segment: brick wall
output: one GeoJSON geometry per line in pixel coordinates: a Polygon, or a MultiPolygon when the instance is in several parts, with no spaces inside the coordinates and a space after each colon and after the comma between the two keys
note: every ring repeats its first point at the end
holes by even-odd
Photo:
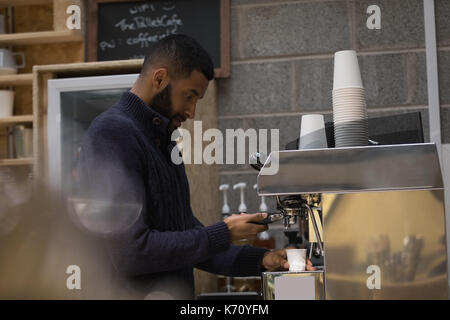
{"type": "MultiPolygon", "coordinates": [[[[357,50],[367,101],[369,118],[415,111],[421,111],[426,139],[429,142],[423,0],[296,0],[231,0],[231,47],[232,59],[231,78],[218,80],[219,126],[221,130],[239,128],[276,128],[280,129],[280,149],[299,136],[301,115],[309,113],[323,113],[327,122],[332,120],[331,94],[333,78],[333,52],[345,49],[357,50]],[[367,7],[374,4],[381,8],[381,30],[370,30],[366,27],[367,7]]],[[[443,144],[450,142],[450,0],[436,0],[436,19],[441,107],[442,137],[443,144]]],[[[243,181],[247,183],[246,202],[249,212],[258,212],[259,198],[252,186],[256,183],[257,172],[247,165],[221,165],[220,170],[220,183],[234,184],[243,181]]],[[[229,191],[229,203],[233,211],[237,211],[239,203],[239,191],[229,191]]],[[[274,209],[274,203],[269,200],[270,208],[274,209]]]]}

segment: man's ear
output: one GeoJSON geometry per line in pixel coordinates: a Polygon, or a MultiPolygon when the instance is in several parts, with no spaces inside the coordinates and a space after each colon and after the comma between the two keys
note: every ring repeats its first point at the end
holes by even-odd
{"type": "Polygon", "coordinates": [[[170,80],[167,69],[165,68],[159,68],[154,71],[152,80],[153,86],[157,91],[162,91],[168,84],[170,80]]]}

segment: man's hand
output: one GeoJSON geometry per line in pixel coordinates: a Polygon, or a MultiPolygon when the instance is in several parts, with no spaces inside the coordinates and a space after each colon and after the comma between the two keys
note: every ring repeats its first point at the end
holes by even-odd
{"type": "Polygon", "coordinates": [[[267,225],[260,225],[249,223],[263,220],[267,217],[267,213],[262,213],[250,214],[243,213],[239,214],[234,214],[224,219],[225,224],[226,223],[230,233],[230,238],[233,242],[235,240],[250,239],[254,239],[258,233],[265,231],[268,229],[267,225]]]}
{"type": "MultiPolygon", "coordinates": [[[[270,251],[266,252],[263,258],[262,263],[263,267],[269,272],[276,271],[285,271],[289,270],[289,264],[287,260],[286,249],[282,249],[277,251],[270,251]]],[[[311,261],[307,258],[306,270],[311,271],[317,270],[313,266],[311,261]]]]}

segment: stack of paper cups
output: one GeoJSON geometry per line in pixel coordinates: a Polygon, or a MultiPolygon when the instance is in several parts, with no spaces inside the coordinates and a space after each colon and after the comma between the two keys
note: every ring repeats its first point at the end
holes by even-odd
{"type": "Polygon", "coordinates": [[[333,101],[333,114],[335,138],[335,147],[346,147],[367,145],[368,141],[368,126],[364,87],[363,88],[356,52],[351,50],[340,51],[335,53],[333,91],[332,95],[333,101]]]}

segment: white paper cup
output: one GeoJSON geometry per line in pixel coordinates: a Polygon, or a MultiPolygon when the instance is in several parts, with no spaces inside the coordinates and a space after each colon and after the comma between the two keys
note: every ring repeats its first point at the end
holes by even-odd
{"type": "MultiPolygon", "coordinates": [[[[365,96],[365,90],[363,89],[357,91],[353,90],[341,90],[337,89],[332,91],[332,95],[335,96],[350,95],[354,95],[365,96]]],[[[354,89],[353,87],[352,89],[354,89]]]]}
{"type": "Polygon", "coordinates": [[[332,103],[333,107],[339,106],[343,104],[356,104],[361,105],[365,108],[366,106],[365,99],[360,97],[344,97],[340,98],[334,98],[332,103]]]}
{"type": "MultiPolygon", "coordinates": [[[[355,130],[345,129],[337,131],[335,134],[336,137],[351,137],[353,138],[362,137],[367,134],[367,130],[365,128],[361,127],[359,130],[355,130]]],[[[341,123],[343,124],[338,124],[338,126],[344,126],[347,124],[345,123],[341,123]]]]}
{"type": "Polygon", "coordinates": [[[333,89],[346,88],[363,88],[363,86],[359,66],[357,56],[355,50],[343,50],[335,53],[334,58],[334,74],[333,89]]]}
{"type": "Polygon", "coordinates": [[[289,271],[294,271],[296,272],[301,271],[305,271],[306,269],[306,249],[286,249],[287,258],[289,263],[289,271]]]}
{"type": "Polygon", "coordinates": [[[364,106],[360,104],[353,104],[347,103],[349,104],[343,104],[338,106],[334,106],[333,109],[333,113],[334,115],[338,114],[351,113],[355,113],[366,114],[366,111],[365,106],[364,106]]]}
{"type": "Polygon", "coordinates": [[[337,108],[333,110],[333,116],[336,117],[348,115],[360,115],[365,117],[367,114],[364,108],[363,108],[359,106],[347,106],[345,107],[337,108]]]}
{"type": "Polygon", "coordinates": [[[13,116],[14,96],[15,91],[7,90],[0,90],[0,118],[9,117],[13,116]]]}
{"type": "MultiPolygon", "coordinates": [[[[357,122],[364,121],[366,118],[359,116],[348,116],[344,118],[334,118],[334,123],[337,124],[344,124],[350,122],[357,122]]],[[[361,126],[362,128],[362,125],[361,126]]]]}
{"type": "Polygon", "coordinates": [[[347,104],[342,103],[342,104],[334,106],[333,107],[333,113],[353,112],[359,112],[365,114],[367,113],[365,106],[361,104],[353,103],[355,104],[349,103],[345,103],[347,104]]]}
{"type": "Polygon", "coordinates": [[[336,139],[343,140],[341,141],[346,140],[357,141],[361,142],[365,144],[367,143],[367,138],[366,138],[364,133],[360,132],[356,132],[351,134],[349,133],[347,133],[341,136],[340,135],[336,135],[336,139]]]}
{"type": "Polygon", "coordinates": [[[334,117],[338,116],[353,115],[357,115],[366,116],[366,113],[364,109],[360,107],[356,106],[352,107],[342,107],[342,109],[336,109],[332,111],[334,111],[333,114],[334,117]]]}
{"type": "Polygon", "coordinates": [[[341,95],[333,95],[333,101],[334,103],[338,101],[344,100],[345,99],[356,100],[360,100],[365,101],[365,97],[364,95],[348,94],[343,94],[341,95]]]}
{"type": "Polygon", "coordinates": [[[301,121],[300,140],[299,145],[299,149],[312,149],[327,148],[327,141],[325,129],[324,119],[323,115],[317,114],[311,114],[309,115],[303,115],[301,121]]]}
{"type": "Polygon", "coordinates": [[[335,104],[337,102],[350,100],[353,101],[363,101],[365,105],[365,99],[364,95],[333,95],[333,104],[335,104]]]}
{"type": "Polygon", "coordinates": [[[332,95],[333,93],[333,96],[351,95],[365,96],[365,92],[363,91],[358,92],[354,91],[341,91],[333,90],[332,95]]]}
{"type": "Polygon", "coordinates": [[[356,106],[352,107],[342,107],[342,109],[334,109],[333,111],[333,115],[335,118],[338,117],[342,117],[348,115],[358,115],[366,117],[367,113],[366,112],[363,108],[356,106]]]}
{"type": "Polygon", "coordinates": [[[352,90],[333,90],[332,93],[332,99],[333,105],[336,104],[344,102],[360,102],[366,105],[365,98],[365,94],[364,89],[362,89],[358,91],[352,90]]]}
{"type": "Polygon", "coordinates": [[[356,93],[333,93],[332,97],[334,102],[335,99],[361,99],[365,100],[365,96],[364,94],[356,93]]]}
{"type": "Polygon", "coordinates": [[[365,92],[365,89],[362,87],[343,87],[341,88],[335,88],[331,91],[334,93],[350,92],[363,93],[365,92]]]}

